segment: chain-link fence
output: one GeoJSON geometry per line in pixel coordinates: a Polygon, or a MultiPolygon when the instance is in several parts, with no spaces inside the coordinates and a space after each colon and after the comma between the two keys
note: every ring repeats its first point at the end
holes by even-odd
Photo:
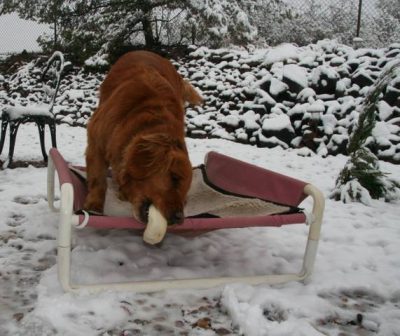
{"type": "MultiPolygon", "coordinates": [[[[165,6],[153,10],[152,30],[153,40],[162,45],[179,45],[192,44],[214,46],[224,46],[241,43],[239,36],[252,36],[251,43],[262,46],[266,45],[273,46],[286,42],[306,45],[325,38],[334,39],[347,45],[371,47],[384,47],[395,42],[400,42],[400,0],[236,0],[231,2],[223,1],[224,4],[235,3],[244,12],[238,11],[241,15],[230,12],[230,6],[225,6],[220,20],[205,20],[200,24],[188,19],[186,7],[178,8],[165,6]],[[216,37],[210,40],[210,32],[214,32],[216,37]],[[253,29],[257,28],[257,34],[248,33],[253,29]],[[358,36],[362,41],[353,39],[358,36]],[[246,34],[239,34],[242,29],[246,34]],[[226,22],[225,17],[232,21],[226,22]]],[[[22,29],[26,24],[21,22],[15,14],[0,16],[0,54],[3,52],[39,49],[36,40],[40,33],[48,31],[47,38],[41,38],[42,44],[53,45],[54,38],[50,27],[45,24],[40,32],[32,26],[23,33],[22,29]]],[[[92,50],[82,46],[82,41],[91,46],[87,37],[91,34],[98,37],[96,30],[89,32],[85,29],[81,32],[73,27],[73,35],[68,29],[64,36],[75,36],[76,40],[65,43],[75,49],[77,53],[83,55],[82,50],[92,50]]],[[[125,28],[121,23],[120,30],[116,35],[116,43],[124,40],[117,34],[124,35],[125,44],[137,45],[144,42],[143,32],[139,25],[137,29],[125,28]],[[125,36],[125,31],[131,32],[129,36],[125,36]]],[[[94,49],[98,39],[91,39],[96,41],[94,49]]],[[[0,55],[0,59],[5,57],[0,55]]]]}
{"type": "MultiPolygon", "coordinates": [[[[327,25],[331,25],[333,20],[342,21],[342,26],[347,25],[350,29],[349,33],[357,37],[361,37],[361,35],[366,35],[369,31],[368,26],[372,24],[375,18],[378,18],[381,13],[376,6],[376,1],[344,0],[321,0],[317,1],[303,0],[293,0],[288,3],[301,12],[310,8],[314,10],[314,15],[320,16],[321,20],[327,25]]],[[[337,21],[336,24],[340,24],[337,21]]]]}
{"type": "Polygon", "coordinates": [[[322,37],[335,38],[342,42],[350,45],[355,43],[366,46],[377,47],[384,46],[396,42],[400,42],[400,0],[284,0],[284,2],[290,10],[290,18],[301,24],[300,31],[308,31],[312,39],[322,37]],[[354,41],[355,36],[359,38],[354,41]]]}

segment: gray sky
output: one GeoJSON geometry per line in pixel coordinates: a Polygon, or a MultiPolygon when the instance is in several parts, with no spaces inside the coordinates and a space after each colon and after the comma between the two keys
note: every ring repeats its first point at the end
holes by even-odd
{"type": "Polygon", "coordinates": [[[24,48],[28,51],[34,51],[41,50],[36,41],[36,40],[42,32],[50,32],[50,28],[46,25],[38,24],[32,21],[28,21],[19,19],[17,14],[8,14],[0,16],[0,53],[11,52],[21,52],[24,48]]]}

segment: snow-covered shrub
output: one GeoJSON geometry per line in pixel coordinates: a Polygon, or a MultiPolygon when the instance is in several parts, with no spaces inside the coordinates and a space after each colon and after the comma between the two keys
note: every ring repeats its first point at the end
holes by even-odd
{"type": "Polygon", "coordinates": [[[376,122],[376,113],[378,100],[383,90],[392,80],[400,75],[400,60],[394,60],[387,65],[376,83],[370,89],[361,107],[357,124],[351,136],[349,143],[348,150],[350,157],[344,168],[340,173],[334,190],[331,195],[333,198],[347,202],[355,200],[360,201],[366,204],[370,203],[370,197],[375,199],[382,198],[386,200],[392,200],[400,197],[400,183],[389,178],[380,170],[378,158],[366,147],[367,141],[372,135],[376,122]]]}
{"type": "Polygon", "coordinates": [[[106,50],[109,50],[108,45],[106,45],[103,47],[94,55],[85,60],[84,65],[85,69],[89,71],[94,71],[103,72],[108,69],[110,65],[109,60],[109,56],[106,50]]]}

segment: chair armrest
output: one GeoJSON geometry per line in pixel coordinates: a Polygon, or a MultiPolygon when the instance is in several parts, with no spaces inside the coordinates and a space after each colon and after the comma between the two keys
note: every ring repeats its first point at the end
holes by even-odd
{"type": "Polygon", "coordinates": [[[48,91],[50,92],[44,92],[44,94],[48,96],[50,99],[49,103],[50,107],[49,110],[52,114],[53,113],[53,109],[56,97],[58,93],[60,85],[62,73],[64,69],[65,64],[64,59],[64,57],[62,53],[56,50],[47,62],[45,69],[41,77],[41,81],[45,84],[45,79],[46,75],[52,66],[55,62],[59,62],[60,63],[56,65],[55,70],[55,86],[50,91],[48,87],[46,90],[45,85],[44,86],[44,91],[48,91]]]}

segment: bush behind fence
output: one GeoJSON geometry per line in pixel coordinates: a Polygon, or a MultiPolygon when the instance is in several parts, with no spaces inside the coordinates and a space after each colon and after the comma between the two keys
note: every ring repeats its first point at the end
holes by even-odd
{"type": "Polygon", "coordinates": [[[271,45],[284,42],[293,42],[303,45],[324,38],[335,38],[340,42],[350,45],[354,44],[353,38],[358,37],[362,39],[361,45],[369,47],[382,47],[395,42],[400,42],[400,0],[394,0],[286,0],[282,12],[282,1],[276,0],[265,0],[260,6],[256,9],[264,13],[264,17],[272,16],[271,12],[265,14],[265,9],[270,10],[280,11],[268,28],[264,24],[259,24],[261,35],[271,45]]]}

